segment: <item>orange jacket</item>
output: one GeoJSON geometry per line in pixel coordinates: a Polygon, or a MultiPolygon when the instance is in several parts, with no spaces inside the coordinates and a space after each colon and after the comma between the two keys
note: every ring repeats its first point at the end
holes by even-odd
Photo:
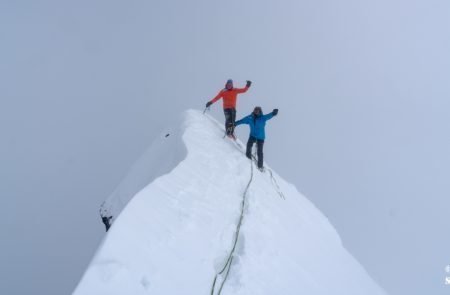
{"type": "Polygon", "coordinates": [[[224,109],[231,108],[236,108],[236,106],[237,94],[244,93],[249,89],[249,87],[245,87],[243,88],[233,88],[230,90],[224,89],[219,92],[211,101],[213,104],[217,101],[222,98],[223,100],[223,107],[224,109]]]}

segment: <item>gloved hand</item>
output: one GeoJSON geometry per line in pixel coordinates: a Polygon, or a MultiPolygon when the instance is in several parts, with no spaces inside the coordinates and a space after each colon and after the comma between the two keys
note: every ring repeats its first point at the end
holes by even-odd
{"type": "Polygon", "coordinates": [[[278,113],[278,109],[274,109],[273,112],[272,112],[275,117],[278,113]]]}
{"type": "Polygon", "coordinates": [[[250,87],[252,83],[250,80],[247,80],[246,83],[246,87],[250,87]]]}
{"type": "Polygon", "coordinates": [[[209,100],[206,104],[206,108],[210,107],[212,104],[211,100],[210,102],[209,100]]]}

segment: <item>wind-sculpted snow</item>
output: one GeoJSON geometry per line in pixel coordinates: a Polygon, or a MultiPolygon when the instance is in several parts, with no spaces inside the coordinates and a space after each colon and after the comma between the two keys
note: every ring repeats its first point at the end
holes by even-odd
{"type": "Polygon", "coordinates": [[[115,190],[101,206],[100,210],[101,216],[112,217],[113,222],[129,201],[142,189],[150,183],[156,178],[169,172],[185,158],[186,154],[185,146],[181,139],[181,135],[184,131],[184,123],[181,121],[175,123],[172,127],[165,130],[155,139],[150,147],[132,167],[126,176],[115,190]]]}
{"type": "MultiPolygon", "coordinates": [[[[181,161],[168,173],[156,178],[136,194],[125,207],[112,226],[74,293],[76,295],[109,295],[142,294],[175,295],[181,294],[210,295],[215,276],[223,294],[270,295],[285,294],[331,295],[377,295],[386,294],[373,281],[353,257],[344,249],[337,233],[324,216],[301,194],[272,170],[262,173],[254,169],[252,179],[252,164],[234,142],[223,138],[223,129],[219,123],[209,116],[197,111],[188,111],[184,114],[183,125],[177,139],[171,139],[180,146],[170,145],[152,155],[156,159],[166,160],[168,154],[181,161]],[[232,257],[227,271],[220,273],[232,257]]],[[[153,166],[138,171],[147,175],[153,166]]],[[[217,285],[213,294],[220,294],[217,285]]]]}

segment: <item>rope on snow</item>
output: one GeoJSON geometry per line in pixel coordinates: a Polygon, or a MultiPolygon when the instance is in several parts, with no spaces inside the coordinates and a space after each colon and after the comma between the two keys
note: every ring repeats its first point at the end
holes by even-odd
{"type": "Polygon", "coordinates": [[[248,191],[253,180],[253,163],[251,162],[251,175],[248,183],[243,194],[241,204],[241,211],[239,221],[236,229],[235,234],[233,245],[225,264],[221,270],[215,275],[212,286],[211,291],[211,295],[214,295],[217,279],[221,275],[226,271],[225,275],[216,295],[220,295],[224,285],[228,277],[231,266],[234,256],[235,249],[239,238],[241,226],[243,221],[245,204],[248,193],[248,191]]]}

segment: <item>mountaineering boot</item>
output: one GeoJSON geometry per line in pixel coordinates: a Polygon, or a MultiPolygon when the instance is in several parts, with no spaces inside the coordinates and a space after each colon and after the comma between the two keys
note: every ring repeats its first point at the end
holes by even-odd
{"type": "Polygon", "coordinates": [[[233,134],[227,134],[228,137],[233,140],[236,141],[236,136],[233,134]]]}

